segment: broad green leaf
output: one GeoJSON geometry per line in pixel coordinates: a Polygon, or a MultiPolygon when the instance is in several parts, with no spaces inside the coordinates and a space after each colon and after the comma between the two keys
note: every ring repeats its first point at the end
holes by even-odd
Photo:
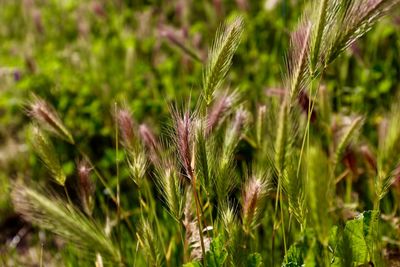
{"type": "Polygon", "coordinates": [[[342,238],[339,242],[338,257],[347,262],[350,260],[349,257],[351,258],[351,262],[357,264],[363,264],[369,262],[372,258],[374,249],[374,245],[376,241],[377,225],[379,217],[379,212],[375,211],[366,211],[361,214],[353,220],[347,222],[344,229],[342,238]]]}

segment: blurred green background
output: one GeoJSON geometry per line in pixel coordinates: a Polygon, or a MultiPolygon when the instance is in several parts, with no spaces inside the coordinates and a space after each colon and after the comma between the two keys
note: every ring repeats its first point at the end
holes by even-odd
{"type": "MultiPolygon", "coordinates": [[[[242,14],[245,20],[245,34],[234,60],[227,84],[245,93],[247,105],[254,107],[266,94],[266,89],[281,87],[282,69],[291,29],[297,22],[305,4],[300,0],[227,1],[219,0],[171,0],[167,1],[115,0],[86,1],[70,0],[0,0],[0,253],[5,253],[20,221],[16,219],[9,200],[9,186],[15,179],[28,179],[40,183],[46,179],[46,171],[26,141],[26,129],[29,124],[29,119],[25,112],[25,106],[34,94],[44,98],[56,108],[68,128],[72,130],[78,144],[94,161],[103,172],[111,185],[115,186],[115,166],[113,110],[115,103],[125,103],[133,112],[133,116],[138,123],[146,122],[158,132],[162,131],[168,116],[168,108],[171,103],[183,103],[189,99],[198,99],[202,74],[202,62],[206,56],[208,48],[220,23],[232,16],[242,14]]],[[[385,19],[367,35],[354,45],[327,71],[324,82],[334,97],[334,109],[345,113],[350,110],[370,115],[364,131],[368,132],[378,122],[382,106],[387,107],[400,86],[400,15],[394,15],[385,19]]],[[[70,146],[58,141],[56,147],[67,175],[73,175],[77,154],[70,146]]],[[[128,177],[127,170],[122,169],[122,184],[128,177]]],[[[129,202],[129,194],[124,201],[129,202]]]]}

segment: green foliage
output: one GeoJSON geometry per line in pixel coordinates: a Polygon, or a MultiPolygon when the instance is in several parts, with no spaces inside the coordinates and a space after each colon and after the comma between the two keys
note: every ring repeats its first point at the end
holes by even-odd
{"type": "Polygon", "coordinates": [[[316,250],[317,246],[317,241],[312,231],[307,231],[301,238],[301,239],[290,247],[285,257],[284,261],[282,265],[283,267],[287,267],[289,266],[294,267],[298,266],[298,267],[306,265],[307,266],[319,266],[318,261],[320,256],[316,250]]]}
{"type": "Polygon", "coordinates": [[[400,117],[398,98],[393,98],[399,85],[398,0],[360,1],[348,0],[292,1],[9,1],[0,0],[0,122],[0,180],[5,190],[0,190],[0,217],[1,265],[35,264],[50,259],[55,265],[76,266],[349,266],[364,264],[385,265],[399,245],[398,224],[400,117]],[[369,35],[363,35],[392,10],[395,17],[384,20],[369,35]],[[27,115],[36,123],[28,127],[27,115]],[[40,228],[56,234],[43,235],[40,228]],[[217,28],[225,17],[230,17],[224,25],[217,28]],[[47,190],[35,190],[37,184],[47,190]],[[286,62],[281,63],[287,49],[286,62]]]}
{"type": "Polygon", "coordinates": [[[207,266],[213,267],[224,266],[225,263],[228,255],[228,253],[224,246],[224,239],[222,235],[220,235],[215,238],[212,241],[210,245],[210,250],[207,252],[206,257],[207,266]]]}
{"type": "Polygon", "coordinates": [[[247,264],[247,266],[252,267],[258,267],[263,266],[263,263],[261,254],[257,253],[253,253],[253,254],[248,255],[247,264]]]}
{"type": "Polygon", "coordinates": [[[356,218],[347,222],[341,236],[336,230],[335,239],[331,245],[335,248],[334,254],[335,252],[334,264],[340,263],[347,267],[346,262],[357,265],[365,264],[371,261],[374,262],[376,250],[376,244],[378,233],[379,212],[375,211],[365,211],[356,218]]]}

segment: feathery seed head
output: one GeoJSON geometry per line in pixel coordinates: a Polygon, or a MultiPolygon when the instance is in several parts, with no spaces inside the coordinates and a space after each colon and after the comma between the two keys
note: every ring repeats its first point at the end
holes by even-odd
{"type": "Polygon", "coordinates": [[[250,116],[248,112],[244,109],[243,108],[239,108],[236,112],[232,121],[231,124],[227,130],[226,135],[224,142],[224,150],[223,159],[222,157],[223,162],[227,162],[233,153],[236,148],[236,147],[240,140],[242,135],[246,129],[246,126],[249,121],[250,116]]]}
{"type": "Polygon", "coordinates": [[[238,109],[235,115],[234,123],[233,125],[233,129],[236,135],[239,135],[241,131],[249,120],[249,113],[245,110],[241,108],[239,109],[238,109]]]}
{"type": "Polygon", "coordinates": [[[153,164],[158,162],[160,160],[159,158],[159,154],[161,150],[161,148],[154,134],[150,128],[150,127],[145,124],[141,124],[139,127],[139,134],[146,149],[149,155],[150,160],[153,164]]]}
{"type": "Polygon", "coordinates": [[[160,160],[155,163],[155,174],[156,178],[155,181],[157,189],[162,196],[164,202],[167,207],[169,212],[174,219],[179,222],[181,221],[183,213],[185,194],[182,194],[181,189],[181,178],[179,175],[175,165],[174,158],[165,156],[166,157],[160,157],[160,160]]]}
{"type": "Polygon", "coordinates": [[[229,233],[235,230],[238,224],[237,222],[236,215],[236,209],[228,204],[227,203],[223,209],[222,208],[221,215],[221,219],[225,228],[225,230],[229,233]]]}
{"type": "Polygon", "coordinates": [[[90,173],[92,170],[93,169],[86,160],[80,160],[77,165],[78,177],[79,175],[80,180],[84,182],[86,185],[86,181],[88,181],[90,173]]]}
{"type": "Polygon", "coordinates": [[[145,154],[143,150],[139,150],[135,151],[128,151],[128,163],[133,181],[140,187],[145,176],[148,165],[147,159],[145,154]]]}
{"type": "Polygon", "coordinates": [[[311,22],[303,22],[296,31],[292,33],[291,40],[291,47],[288,65],[287,67],[288,79],[286,87],[290,89],[290,93],[291,105],[297,97],[299,92],[304,89],[307,85],[309,81],[309,58],[310,50],[311,22]]]}
{"type": "Polygon", "coordinates": [[[266,182],[252,176],[245,186],[243,194],[243,203],[242,212],[243,224],[246,231],[247,231],[256,226],[258,218],[260,214],[260,210],[263,203],[262,203],[267,193],[267,187],[266,182]]]}
{"type": "Polygon", "coordinates": [[[95,186],[91,178],[90,179],[90,174],[93,168],[90,165],[87,160],[80,160],[77,164],[77,170],[79,181],[78,179],[79,187],[79,196],[81,200],[83,208],[86,214],[90,215],[92,211],[93,205],[93,195],[95,190],[95,186]]]}
{"type": "Polygon", "coordinates": [[[238,46],[243,29],[243,19],[239,16],[229,26],[221,26],[218,31],[214,40],[214,42],[209,54],[206,66],[204,70],[203,79],[203,96],[207,105],[211,103],[214,93],[221,85],[231,65],[233,56],[238,46]]]}
{"type": "Polygon", "coordinates": [[[139,127],[139,133],[142,140],[147,149],[156,151],[159,150],[159,146],[157,142],[156,138],[153,133],[149,126],[145,124],[141,124],[139,127]]]}
{"type": "Polygon", "coordinates": [[[138,231],[136,234],[139,244],[148,258],[149,264],[152,266],[162,266],[163,259],[161,253],[161,249],[159,243],[154,234],[155,231],[149,221],[143,219],[138,231]]]}
{"type": "Polygon", "coordinates": [[[176,143],[180,161],[186,173],[187,178],[192,179],[194,174],[192,163],[192,149],[194,137],[194,119],[190,117],[189,112],[186,112],[181,116],[175,113],[174,113],[176,136],[176,143]]]}
{"type": "Polygon", "coordinates": [[[29,130],[29,136],[30,142],[33,147],[34,151],[40,158],[49,171],[56,182],[61,185],[64,186],[66,178],[61,165],[57,154],[51,141],[47,135],[36,126],[32,125],[29,130]]]}
{"type": "Polygon", "coordinates": [[[236,110],[236,111],[232,125],[230,130],[231,134],[230,133],[231,136],[240,137],[240,136],[250,119],[250,115],[248,111],[243,108],[240,108],[236,110]]]}
{"type": "Polygon", "coordinates": [[[66,204],[58,198],[50,197],[39,191],[33,190],[22,184],[16,184],[13,188],[11,195],[15,210],[27,220],[62,237],[80,250],[83,255],[92,257],[97,253],[101,254],[104,261],[113,265],[120,263],[120,251],[114,245],[111,239],[107,237],[101,227],[91,220],[86,216],[72,206],[66,204]]]}
{"type": "Polygon", "coordinates": [[[124,145],[128,146],[126,147],[130,147],[133,145],[133,141],[135,136],[134,131],[134,122],[132,118],[131,114],[129,110],[124,108],[118,108],[116,112],[116,117],[117,123],[119,127],[124,145]]]}
{"type": "Polygon", "coordinates": [[[257,145],[260,146],[262,142],[263,138],[264,128],[265,130],[265,125],[266,111],[267,109],[265,105],[260,105],[257,110],[256,125],[256,137],[257,145]]]}
{"type": "Polygon", "coordinates": [[[379,144],[383,146],[384,145],[384,141],[387,135],[389,126],[389,122],[388,119],[384,118],[380,121],[378,128],[378,138],[379,144]]]}
{"type": "Polygon", "coordinates": [[[219,95],[219,96],[215,102],[207,116],[207,120],[206,135],[209,135],[213,130],[215,128],[220,124],[223,119],[227,114],[229,110],[233,105],[236,101],[238,96],[236,92],[231,93],[233,94],[228,94],[228,92],[224,92],[219,95]]]}
{"type": "Polygon", "coordinates": [[[348,1],[344,4],[340,1],[332,1],[332,10],[339,10],[339,12],[331,11],[333,14],[331,24],[327,24],[330,28],[326,29],[328,34],[327,39],[325,61],[328,64],[336,59],[341,53],[358,39],[371,29],[374,24],[381,18],[392,10],[395,6],[399,5],[400,0],[367,0],[363,1],[348,1]]]}
{"type": "Polygon", "coordinates": [[[74,143],[73,137],[64,125],[56,112],[52,106],[45,101],[37,96],[33,96],[33,100],[29,103],[28,113],[31,117],[37,121],[39,125],[44,126],[47,130],[70,143],[74,143]]]}

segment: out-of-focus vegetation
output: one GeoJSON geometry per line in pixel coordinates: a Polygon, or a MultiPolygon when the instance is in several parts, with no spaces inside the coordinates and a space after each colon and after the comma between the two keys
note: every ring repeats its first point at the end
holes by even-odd
{"type": "MultiPolygon", "coordinates": [[[[313,109],[309,117],[296,110],[287,114],[279,110],[291,77],[285,68],[285,58],[289,57],[291,35],[303,13],[313,1],[280,0],[250,1],[243,0],[231,1],[150,1],[0,0],[0,265],[11,266],[61,266],[106,265],[116,259],[127,266],[137,265],[196,266],[201,263],[210,266],[236,265],[251,266],[299,266],[304,262],[311,266],[354,266],[372,261],[377,266],[395,266],[400,250],[398,193],[399,115],[397,94],[400,86],[400,20],[398,6],[374,26],[370,32],[351,45],[333,62],[315,76],[310,89],[321,88],[317,93],[306,88],[294,96],[305,110],[313,109]],[[243,32],[228,75],[206,106],[203,71],[210,59],[209,52],[219,25],[238,16],[243,18],[243,32]],[[180,127],[192,127],[196,154],[187,165],[183,160],[180,127]],[[60,121],[61,127],[43,127],[47,120],[37,121],[41,110],[58,115],[49,121],[60,121]],[[201,226],[209,226],[200,243],[195,209],[200,207],[201,226]],[[293,143],[287,155],[278,149],[281,138],[293,143]],[[228,100],[229,104],[221,117],[211,109],[228,100]],[[285,115],[293,120],[283,136],[278,122],[288,120],[285,115]],[[306,176],[307,186],[295,184],[286,177],[299,177],[306,176]],[[149,129],[164,140],[152,148],[149,129]],[[194,186],[189,165],[202,166],[194,170],[200,182],[194,186]],[[168,191],[169,167],[177,192],[168,191]],[[323,202],[326,187],[333,190],[330,201],[323,202]],[[218,123],[207,132],[207,128],[213,115],[218,123]],[[125,131],[132,121],[133,131],[129,137],[125,131]],[[280,164],[282,157],[297,164],[280,164]],[[171,105],[178,110],[171,121],[171,105]],[[76,244],[88,253],[77,253],[76,244]],[[193,195],[191,187],[199,191],[199,196],[193,195]],[[189,110],[196,110],[197,114],[189,117],[189,110]],[[219,176],[217,185],[210,181],[219,176]],[[37,118],[33,126],[29,117],[37,118]],[[315,99],[316,106],[309,105],[315,99]]],[[[322,45],[320,59],[328,53],[322,45]]],[[[319,1],[314,1],[314,9],[319,9],[319,1]]],[[[306,14],[304,19],[319,20],[306,14]]]]}

